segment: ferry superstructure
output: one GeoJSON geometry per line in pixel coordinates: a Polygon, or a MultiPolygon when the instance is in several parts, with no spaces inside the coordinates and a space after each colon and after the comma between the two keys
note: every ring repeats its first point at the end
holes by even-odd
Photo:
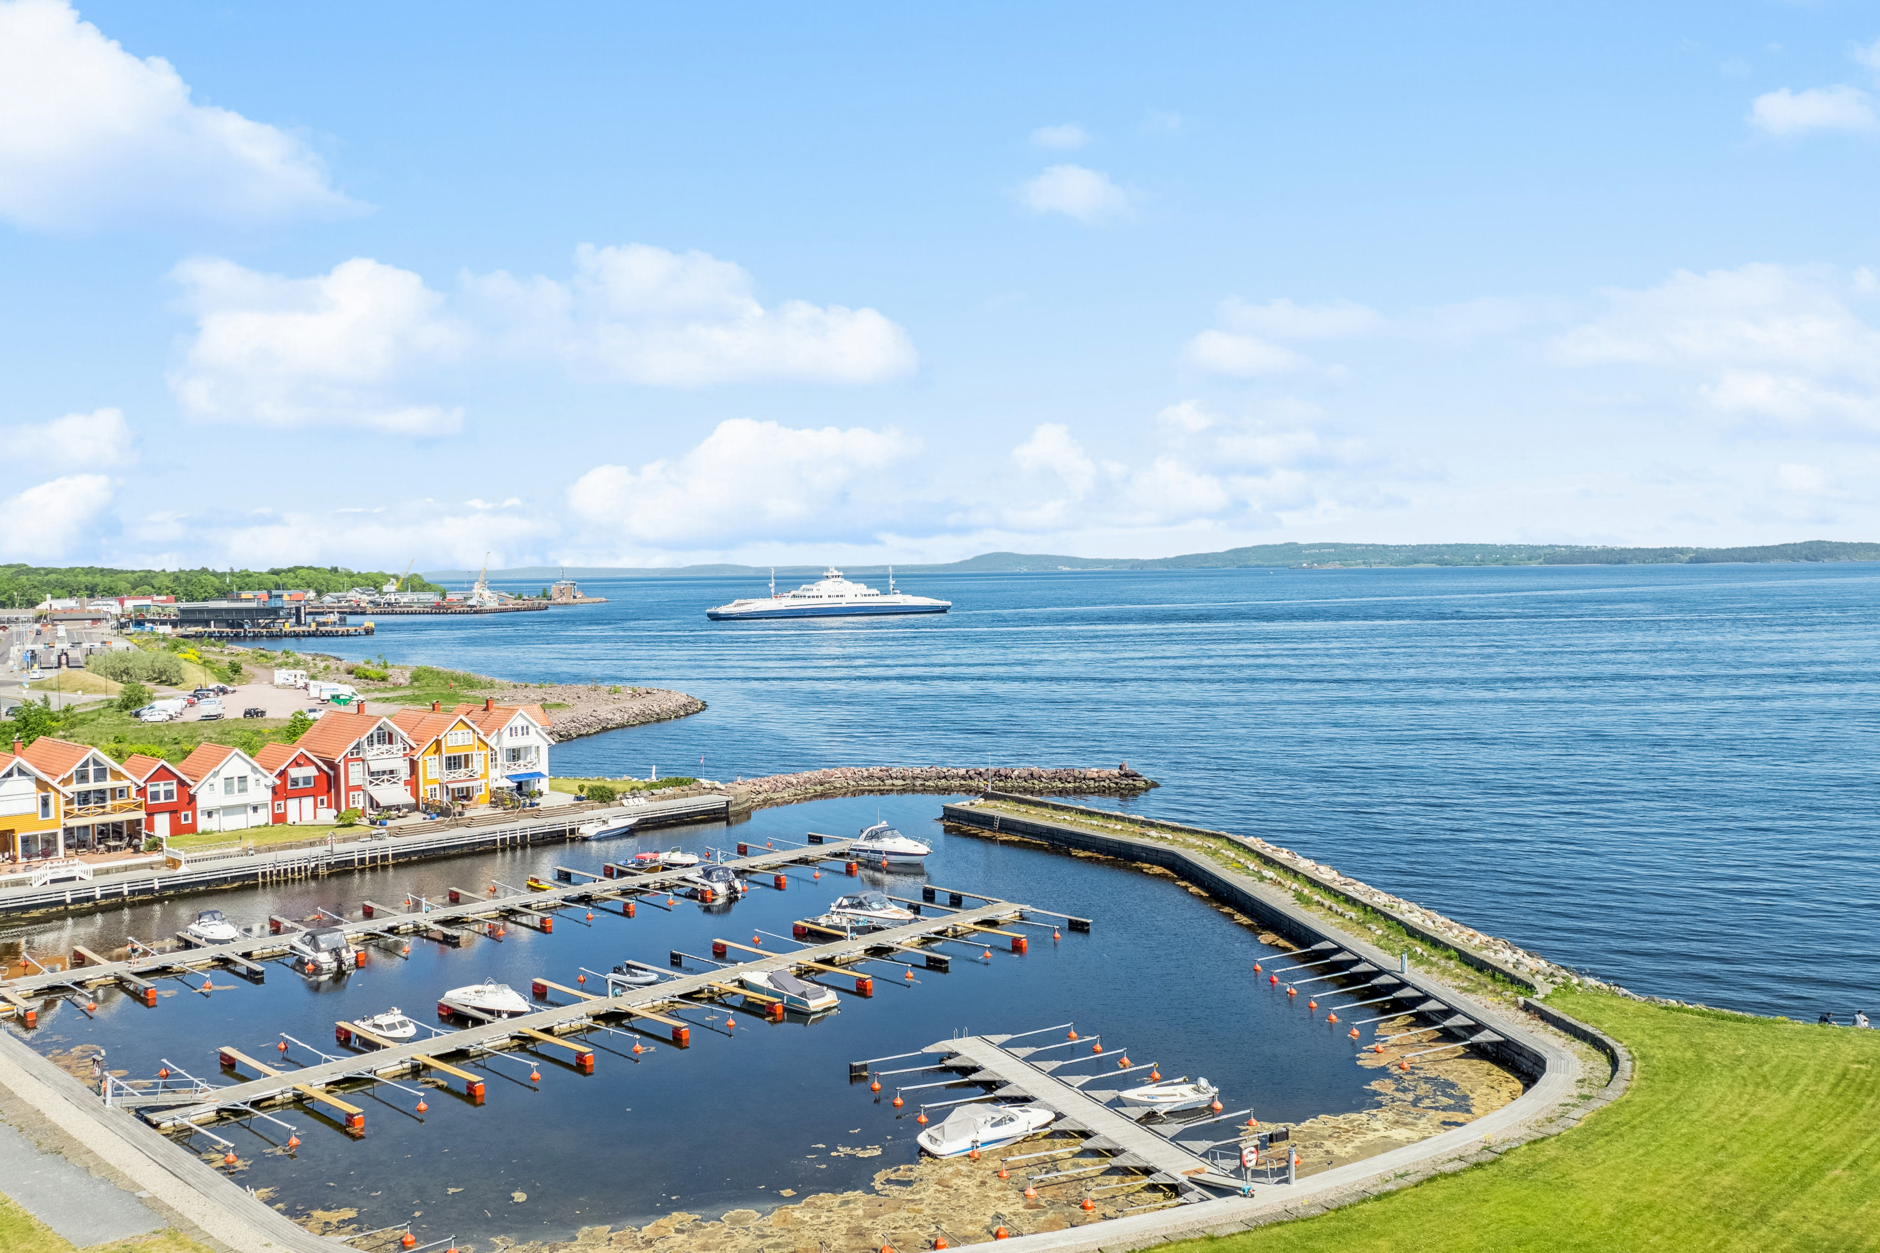
{"type": "Polygon", "coordinates": [[[706,616],[714,621],[727,620],[946,613],[952,603],[895,591],[891,566],[887,592],[845,579],[839,569],[829,568],[822,579],[777,595],[773,568],[770,597],[741,599],[707,610],[706,616]]]}

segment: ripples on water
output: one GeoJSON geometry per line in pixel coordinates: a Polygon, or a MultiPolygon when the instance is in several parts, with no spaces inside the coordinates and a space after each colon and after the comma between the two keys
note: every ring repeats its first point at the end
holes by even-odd
{"type": "Polygon", "coordinates": [[[556,749],[556,773],[701,773],[718,779],[844,764],[1111,764],[1124,759],[1165,785],[1135,805],[1147,813],[1260,835],[1548,956],[1647,992],[1791,1016],[1877,1007],[1871,955],[1880,948],[1875,906],[1876,565],[1865,564],[1429,570],[1152,572],[905,577],[906,590],[953,599],[956,610],[939,618],[712,624],[703,608],[758,589],[759,580],[689,579],[586,582],[609,605],[481,619],[392,619],[351,650],[529,679],[653,682],[703,697],[710,710],[679,722],[597,736],[556,749]]]}

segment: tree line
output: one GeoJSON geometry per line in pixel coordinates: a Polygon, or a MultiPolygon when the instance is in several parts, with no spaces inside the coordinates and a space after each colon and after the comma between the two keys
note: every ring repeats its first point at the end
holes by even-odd
{"type": "MultiPolygon", "coordinates": [[[[236,592],[258,590],[309,590],[322,594],[347,591],[354,587],[379,588],[398,575],[382,571],[356,571],[342,567],[282,567],[259,571],[242,569],[217,570],[205,567],[192,570],[119,569],[99,567],[39,567],[23,564],[0,565],[0,606],[31,607],[49,598],[139,596],[173,596],[182,601],[214,600],[236,592]]],[[[443,593],[447,589],[413,574],[402,584],[405,590],[443,593]]]]}

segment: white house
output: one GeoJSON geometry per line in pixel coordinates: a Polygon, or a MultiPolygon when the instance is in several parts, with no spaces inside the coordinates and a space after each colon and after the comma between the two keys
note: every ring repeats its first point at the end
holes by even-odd
{"type": "Polygon", "coordinates": [[[504,707],[486,698],[483,709],[460,705],[455,712],[468,713],[493,748],[489,782],[493,788],[503,787],[505,779],[522,796],[540,796],[548,791],[549,753],[554,740],[549,730],[550,720],[539,705],[504,707]]]}
{"type": "Polygon", "coordinates": [[[272,825],[271,808],[274,776],[248,755],[230,746],[204,743],[191,753],[177,768],[191,783],[198,818],[197,831],[230,831],[272,825]]]}

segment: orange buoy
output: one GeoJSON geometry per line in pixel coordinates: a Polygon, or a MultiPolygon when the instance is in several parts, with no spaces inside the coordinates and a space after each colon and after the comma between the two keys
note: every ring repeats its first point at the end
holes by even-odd
{"type": "Polygon", "coordinates": [[[873,1092],[879,1092],[881,1088],[878,1078],[871,1081],[870,1090],[873,1092]]]}
{"type": "Polygon", "coordinates": [[[1316,999],[1309,999],[1308,1004],[1310,1009],[1316,1010],[1318,1006],[1316,999]]]}
{"type": "Polygon", "coordinates": [[[968,1159],[975,1161],[980,1160],[980,1151],[976,1145],[969,1149],[968,1159]]]}
{"type": "Polygon", "coordinates": [[[914,977],[912,969],[911,968],[904,971],[904,979],[908,981],[912,981],[914,977]]]}
{"type": "Polygon", "coordinates": [[[1354,1040],[1358,1039],[1360,1034],[1357,1028],[1354,1027],[1349,1030],[1349,1038],[1354,1040]]]}
{"type": "Polygon", "coordinates": [[[418,1103],[416,1107],[417,1112],[422,1114],[428,1111],[428,1104],[421,1099],[418,1103]]]}
{"type": "Polygon", "coordinates": [[[933,1244],[933,1248],[937,1250],[943,1250],[948,1248],[949,1244],[944,1235],[937,1235],[933,1244]]]}
{"type": "Polygon", "coordinates": [[[992,955],[990,950],[988,947],[982,955],[982,960],[990,961],[992,955]]]}
{"type": "Polygon", "coordinates": [[[923,1110],[917,1116],[917,1123],[924,1125],[928,1120],[923,1110]]]}
{"type": "Polygon", "coordinates": [[[286,1052],[288,1048],[288,1044],[284,1039],[278,1043],[277,1047],[280,1052],[286,1052]]]}
{"type": "Polygon", "coordinates": [[[1380,1054],[1385,1050],[1381,1043],[1373,1044],[1373,1049],[1374,1053],[1380,1054]]]}
{"type": "Polygon", "coordinates": [[[1119,1058],[1118,1063],[1119,1069],[1127,1070],[1131,1068],[1131,1064],[1126,1054],[1123,1057],[1119,1058]]]}
{"type": "Polygon", "coordinates": [[[577,983],[585,984],[586,979],[586,974],[581,974],[577,976],[577,983]]]}
{"type": "Polygon", "coordinates": [[[1093,1201],[1090,1197],[1086,1196],[1082,1201],[1081,1208],[1087,1212],[1094,1211],[1096,1207],[1093,1201]]]}
{"type": "Polygon", "coordinates": [[[400,1242],[401,1246],[408,1249],[414,1247],[417,1243],[415,1235],[407,1231],[401,1238],[400,1242]]]}
{"type": "Polygon", "coordinates": [[[159,1069],[158,1076],[161,1079],[167,1079],[170,1073],[167,1067],[159,1069]]]}
{"type": "Polygon", "coordinates": [[[305,964],[305,973],[310,974],[314,973],[315,969],[315,963],[309,962],[305,964]]]}
{"type": "Polygon", "coordinates": [[[411,948],[408,942],[402,946],[402,955],[409,955],[411,948]]]}
{"type": "Polygon", "coordinates": [[[1407,1058],[1399,1062],[1400,1070],[1407,1071],[1410,1067],[1409,1061],[1407,1058]]]}
{"type": "Polygon", "coordinates": [[[1151,1082],[1159,1082],[1160,1080],[1159,1070],[1153,1068],[1150,1076],[1151,1082]]]}
{"type": "Polygon", "coordinates": [[[813,871],[813,878],[819,880],[821,876],[820,869],[813,871]]]}
{"type": "Polygon", "coordinates": [[[1328,1023],[1335,1023],[1339,1021],[1336,1012],[1328,1013],[1328,1023]]]}
{"type": "Polygon", "coordinates": [[[1078,1034],[1073,1030],[1067,1031],[1067,1040],[1074,1041],[1078,1039],[1078,1034]]]}
{"type": "Polygon", "coordinates": [[[1288,987],[1286,993],[1289,997],[1293,997],[1297,995],[1297,991],[1296,988],[1288,987]]]}
{"type": "Polygon", "coordinates": [[[899,1108],[903,1106],[904,1102],[902,1097],[897,1093],[892,1100],[891,1105],[895,1108],[899,1108]]]}
{"type": "Polygon", "coordinates": [[[539,1070],[532,1069],[530,1080],[532,1083],[536,1083],[540,1081],[541,1077],[539,1070]]]}
{"type": "Polygon", "coordinates": [[[668,908],[674,907],[675,902],[673,897],[669,895],[668,899],[666,903],[668,908]]]}
{"type": "Polygon", "coordinates": [[[1255,973],[1259,973],[1263,971],[1263,967],[1260,963],[1256,962],[1254,966],[1255,973]]]}
{"type": "Polygon", "coordinates": [[[591,910],[589,910],[586,915],[586,920],[590,922],[593,921],[594,916],[591,910]]]}
{"type": "Polygon", "coordinates": [[[1098,1054],[1102,1053],[1103,1049],[1100,1041],[1093,1042],[1092,1049],[1093,1054],[1098,1054]]]}
{"type": "Polygon", "coordinates": [[[1009,1238],[1009,1233],[1006,1227],[1000,1225],[995,1228],[993,1239],[998,1240],[1003,1240],[1009,1238]]]}
{"type": "Polygon", "coordinates": [[[1005,1179],[1009,1178],[1009,1171],[1002,1160],[1000,1168],[997,1174],[1000,1179],[1005,1179]]]}
{"type": "Polygon", "coordinates": [[[631,1051],[637,1055],[643,1053],[643,1047],[640,1042],[635,1041],[631,1051]]]}
{"type": "Polygon", "coordinates": [[[1247,1120],[1245,1125],[1251,1128],[1259,1126],[1257,1119],[1250,1116],[1247,1120]]]}
{"type": "Polygon", "coordinates": [[[291,1134],[286,1146],[291,1150],[299,1147],[300,1141],[297,1135],[291,1134]]]}
{"type": "Polygon", "coordinates": [[[1038,1196],[1034,1186],[1028,1184],[1023,1194],[1027,1200],[1033,1200],[1038,1196]]]}
{"type": "Polygon", "coordinates": [[[1217,1098],[1210,1106],[1212,1112],[1218,1113],[1222,1111],[1223,1107],[1222,1103],[1217,1098]]]}
{"type": "Polygon", "coordinates": [[[231,1150],[225,1154],[224,1160],[224,1164],[231,1167],[238,1164],[238,1158],[234,1152],[231,1150]]]}
{"type": "Polygon", "coordinates": [[[488,889],[488,894],[492,896],[496,895],[497,889],[493,883],[488,889]]]}
{"type": "Polygon", "coordinates": [[[1278,981],[1276,975],[1269,975],[1269,985],[1277,985],[1278,981]]]}

